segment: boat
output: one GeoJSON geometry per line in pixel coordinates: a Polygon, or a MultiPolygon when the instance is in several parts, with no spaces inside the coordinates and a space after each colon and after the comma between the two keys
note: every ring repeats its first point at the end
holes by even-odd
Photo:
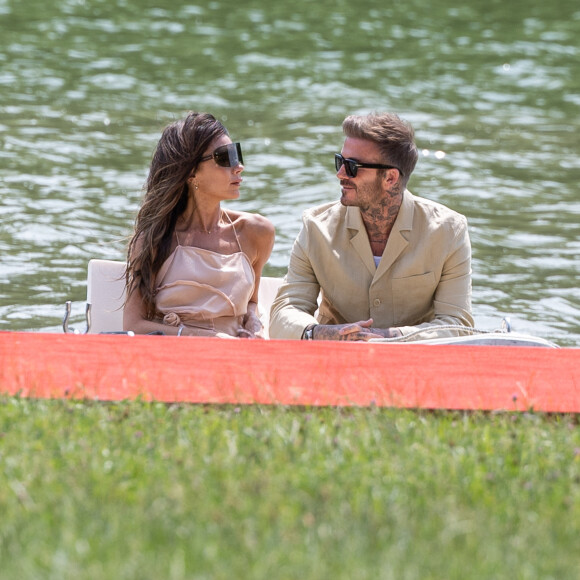
{"type": "MultiPolygon", "coordinates": [[[[87,297],[85,314],[86,322],[82,334],[107,333],[123,333],[123,306],[125,298],[125,263],[119,261],[95,259],[89,261],[87,276],[87,297]]],[[[428,337],[418,340],[413,336],[393,339],[374,339],[370,342],[382,343],[408,342],[411,337],[413,344],[430,344],[528,346],[559,348],[556,344],[539,337],[512,332],[509,318],[503,318],[499,329],[492,331],[465,329],[465,336],[449,338],[428,337]]],[[[279,278],[266,276],[261,278],[259,289],[258,308],[266,337],[268,340],[268,333],[270,307],[283,280],[279,278]]],[[[80,334],[82,330],[70,328],[69,323],[71,314],[72,304],[69,300],[65,305],[65,313],[63,321],[63,332],[68,333],[80,334]]]]}
{"type": "MultiPolygon", "coordinates": [[[[123,277],[124,263],[92,259],[88,268],[86,324],[83,330],[70,328],[71,303],[66,304],[62,333],[22,332],[0,332],[0,393],[12,396],[47,398],[67,398],[107,401],[140,399],[168,403],[328,406],[397,407],[401,408],[500,411],[580,412],[580,348],[562,348],[542,339],[511,332],[507,320],[498,331],[477,333],[454,339],[429,339],[407,343],[379,340],[355,342],[267,340],[224,340],[215,338],[138,335],[122,331],[123,277]]],[[[259,301],[266,324],[269,304],[281,280],[267,277],[262,279],[259,301]]]]}

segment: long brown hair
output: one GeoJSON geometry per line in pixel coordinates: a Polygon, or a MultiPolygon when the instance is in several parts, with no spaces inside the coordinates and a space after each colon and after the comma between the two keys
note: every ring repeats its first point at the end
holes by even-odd
{"type": "Polygon", "coordinates": [[[206,113],[189,112],[185,118],[169,124],[163,131],[153,156],[146,184],[143,202],[135,220],[134,233],[128,245],[126,277],[127,297],[138,288],[140,290],[148,318],[153,318],[155,314],[155,278],[165,260],[169,256],[172,238],[177,220],[187,207],[188,195],[187,179],[194,173],[203,154],[214,139],[228,133],[225,127],[213,115],[206,113]]]}

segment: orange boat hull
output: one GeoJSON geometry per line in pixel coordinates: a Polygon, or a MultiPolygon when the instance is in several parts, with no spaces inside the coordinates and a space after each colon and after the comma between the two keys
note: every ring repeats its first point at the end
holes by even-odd
{"type": "Polygon", "coordinates": [[[271,404],[317,406],[380,406],[433,409],[496,410],[530,410],[569,413],[580,412],[580,349],[559,349],[527,347],[349,343],[271,340],[258,341],[205,338],[113,335],[72,335],[43,333],[3,332],[0,336],[0,393],[38,398],[83,398],[107,401],[141,398],[148,401],[229,404],[271,404]]]}

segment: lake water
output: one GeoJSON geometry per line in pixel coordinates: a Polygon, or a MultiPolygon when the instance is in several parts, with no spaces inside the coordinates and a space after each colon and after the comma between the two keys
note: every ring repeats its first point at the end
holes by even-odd
{"type": "Polygon", "coordinates": [[[264,214],[275,223],[278,238],[265,274],[283,276],[303,209],[339,197],[332,156],[342,145],[341,121],[350,113],[384,109],[396,112],[413,124],[422,154],[409,186],[414,193],[443,203],[468,216],[473,248],[473,302],[477,327],[498,328],[504,315],[510,316],[515,329],[547,338],[563,346],[580,346],[580,4],[575,0],[533,0],[487,1],[413,0],[392,4],[383,0],[347,1],[207,0],[200,4],[182,0],[0,0],[0,330],[59,331],[66,299],[73,300],[73,323],[83,328],[87,262],[92,258],[123,259],[152,153],[163,126],[190,110],[210,111],[224,121],[234,139],[243,142],[246,169],[242,195],[231,207],[264,214]]]}

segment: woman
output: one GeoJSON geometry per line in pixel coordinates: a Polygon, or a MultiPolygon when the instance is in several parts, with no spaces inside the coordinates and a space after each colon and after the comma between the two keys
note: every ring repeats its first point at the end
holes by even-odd
{"type": "Polygon", "coordinates": [[[126,275],[127,297],[124,310],[124,329],[144,334],[160,331],[170,335],[260,338],[262,327],[257,311],[258,289],[262,269],[269,258],[274,242],[274,227],[267,219],[259,215],[222,208],[220,202],[239,198],[243,172],[241,146],[231,140],[225,127],[211,114],[190,112],[185,118],[166,127],[157,146],[151,165],[142,206],[136,218],[134,234],[129,244],[126,275]]]}

